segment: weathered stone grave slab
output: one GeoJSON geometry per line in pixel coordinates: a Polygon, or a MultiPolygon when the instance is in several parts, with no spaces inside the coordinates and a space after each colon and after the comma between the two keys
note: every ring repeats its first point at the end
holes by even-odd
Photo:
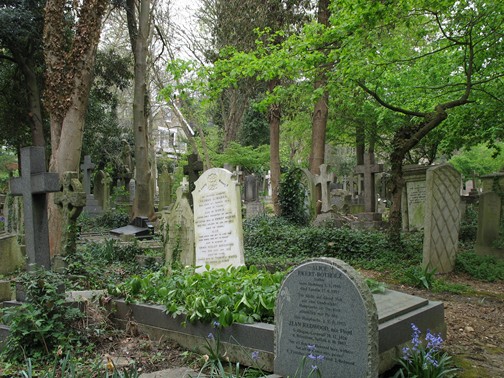
{"type": "Polygon", "coordinates": [[[31,269],[33,265],[38,265],[49,269],[51,265],[51,260],[49,246],[48,226],[47,215],[47,193],[60,191],[60,183],[58,173],[46,173],[45,158],[45,151],[44,147],[27,147],[21,149],[21,165],[22,173],[21,177],[11,179],[10,183],[11,195],[23,195],[24,211],[26,252],[28,259],[28,268],[31,269]]]}
{"type": "Polygon", "coordinates": [[[154,233],[154,227],[149,221],[147,217],[136,217],[131,224],[111,230],[110,234],[126,239],[133,238],[147,239],[152,237],[154,233]]]}
{"type": "Polygon", "coordinates": [[[305,376],[309,374],[313,365],[317,365],[323,377],[329,374],[332,378],[343,377],[378,377],[378,314],[372,294],[361,276],[352,268],[340,260],[329,258],[320,258],[301,264],[288,274],[280,289],[276,309],[275,352],[274,373],[285,376],[294,376],[304,356],[323,356],[323,360],[316,359],[306,365],[301,375],[305,376]]]}
{"type": "Polygon", "coordinates": [[[198,271],[204,271],[207,264],[212,268],[224,268],[231,265],[236,266],[244,265],[243,233],[241,209],[241,200],[239,184],[233,179],[231,173],[225,169],[219,168],[214,168],[204,172],[202,176],[196,181],[193,195],[196,260],[195,265],[201,267],[198,271]]]}
{"type": "Polygon", "coordinates": [[[95,216],[100,215],[103,211],[98,201],[91,192],[91,175],[95,165],[92,161],[90,155],[85,155],[83,164],[81,164],[82,178],[83,186],[86,197],[86,203],[83,211],[91,216],[95,216]]]}
{"type": "Polygon", "coordinates": [[[461,215],[461,200],[460,196],[461,184],[461,175],[454,167],[449,164],[444,164],[427,169],[426,187],[427,193],[425,205],[424,237],[423,248],[423,266],[433,269],[440,273],[447,273],[453,271],[455,264],[455,259],[458,248],[458,244],[461,215]]]}

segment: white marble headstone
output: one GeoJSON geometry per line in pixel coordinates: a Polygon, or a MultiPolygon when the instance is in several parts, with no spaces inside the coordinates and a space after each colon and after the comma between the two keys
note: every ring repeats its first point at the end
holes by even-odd
{"type": "Polygon", "coordinates": [[[207,264],[212,268],[225,268],[231,265],[236,266],[244,265],[244,255],[240,189],[237,181],[232,178],[231,172],[221,168],[213,168],[204,172],[195,183],[195,188],[193,192],[195,240],[196,250],[196,266],[200,266],[198,272],[204,271],[207,264]]]}

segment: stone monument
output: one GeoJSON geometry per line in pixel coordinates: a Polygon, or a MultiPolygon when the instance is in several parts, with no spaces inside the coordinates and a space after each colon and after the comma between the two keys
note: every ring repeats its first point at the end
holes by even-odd
{"type": "Polygon", "coordinates": [[[102,213],[102,209],[99,205],[93,194],[91,192],[91,175],[95,165],[91,160],[91,156],[85,155],[83,164],[81,164],[82,178],[82,185],[84,189],[86,196],[86,202],[85,206],[84,211],[91,216],[96,216],[102,213]]]}
{"type": "Polygon", "coordinates": [[[299,265],[286,276],[279,292],[276,309],[275,348],[274,373],[287,377],[294,377],[303,358],[309,358],[304,371],[298,372],[296,376],[308,376],[312,369],[312,365],[316,365],[321,376],[335,378],[359,377],[376,378],[378,374],[378,314],[373,297],[365,282],[355,270],[342,261],[332,258],[318,258],[299,265]]]}
{"type": "Polygon", "coordinates": [[[25,234],[26,253],[28,260],[28,269],[33,269],[34,265],[50,269],[51,263],[49,244],[47,213],[47,193],[60,191],[60,183],[58,173],[46,173],[45,160],[45,151],[44,147],[27,147],[21,149],[21,177],[11,179],[10,186],[11,194],[23,196],[24,208],[25,234]]]}
{"type": "MultiPolygon", "coordinates": [[[[76,247],[77,231],[77,227],[76,222],[78,217],[86,204],[86,195],[78,178],[77,172],[64,172],[61,178],[62,187],[62,191],[55,194],[54,201],[63,215],[63,230],[64,230],[60,245],[57,250],[61,257],[66,255],[70,252],[75,251],[76,247]]],[[[56,261],[56,257],[55,255],[54,268],[58,269],[64,266],[60,260],[56,261]]]]}
{"type": "Polygon", "coordinates": [[[460,196],[461,186],[461,176],[459,172],[449,164],[443,164],[441,165],[432,167],[427,170],[426,183],[425,217],[424,226],[423,259],[423,266],[433,269],[440,273],[447,273],[453,270],[455,263],[455,259],[458,248],[458,240],[461,216],[461,200],[460,196]]]}
{"type": "Polygon", "coordinates": [[[228,170],[220,168],[214,168],[204,172],[202,176],[195,182],[195,189],[193,193],[196,258],[195,264],[200,267],[198,271],[204,271],[207,264],[212,268],[224,268],[231,265],[236,266],[244,265],[244,254],[240,188],[238,183],[232,178],[232,174],[228,170]]]}
{"type": "Polygon", "coordinates": [[[405,182],[401,197],[402,227],[404,231],[408,231],[423,230],[424,226],[425,212],[426,188],[426,172],[429,166],[421,165],[408,165],[403,167],[403,178],[405,182]]]}
{"type": "Polygon", "coordinates": [[[189,192],[188,183],[185,177],[182,183],[177,190],[177,198],[175,203],[169,211],[163,213],[163,219],[165,226],[164,234],[166,235],[165,242],[165,261],[166,265],[170,266],[175,262],[179,262],[184,266],[195,266],[195,247],[194,218],[193,213],[188,200],[189,192]]]}

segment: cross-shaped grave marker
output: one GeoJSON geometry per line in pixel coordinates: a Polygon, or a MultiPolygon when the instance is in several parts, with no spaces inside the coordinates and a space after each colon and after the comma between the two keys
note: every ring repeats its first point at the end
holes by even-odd
{"type": "Polygon", "coordinates": [[[320,185],[321,187],[321,212],[323,213],[327,212],[331,210],[330,195],[329,185],[334,181],[335,174],[328,171],[329,166],[326,164],[321,164],[320,167],[320,174],[316,175],[313,175],[313,179],[315,186],[320,185]]]}
{"type": "MultiPolygon", "coordinates": [[[[75,251],[76,245],[76,236],[77,230],[75,226],[76,225],[76,221],[86,203],[86,195],[78,178],[77,172],[64,172],[61,179],[62,187],[62,191],[55,194],[54,201],[63,215],[64,222],[63,235],[60,246],[57,247],[57,253],[64,257],[69,252],[75,251]]],[[[58,269],[60,261],[55,255],[53,269],[58,269]]]]}
{"type": "Polygon", "coordinates": [[[364,206],[366,212],[376,212],[375,195],[375,186],[374,177],[375,173],[383,172],[383,164],[375,164],[374,153],[364,153],[364,165],[359,165],[355,167],[355,172],[359,174],[363,174],[364,184],[364,206]]]}
{"type": "MultiPolygon", "coordinates": [[[[183,173],[188,176],[189,186],[189,192],[192,193],[195,188],[195,184],[194,184],[197,180],[199,176],[199,172],[203,171],[203,165],[202,161],[198,160],[198,154],[192,154],[188,156],[188,164],[183,167],[183,173]]],[[[189,196],[189,201],[192,207],[192,196],[189,196]]]]}
{"type": "Polygon", "coordinates": [[[21,177],[11,179],[10,184],[11,195],[23,195],[25,227],[25,236],[26,250],[28,261],[28,269],[31,270],[36,265],[49,269],[51,265],[48,230],[47,211],[47,193],[60,191],[59,174],[46,172],[45,161],[45,152],[44,147],[27,147],[21,149],[21,165],[22,173],[21,177]]]}
{"type": "Polygon", "coordinates": [[[90,195],[91,193],[91,172],[94,168],[96,164],[92,163],[91,158],[88,154],[84,158],[84,163],[80,166],[83,173],[83,184],[86,195],[90,195]]]}

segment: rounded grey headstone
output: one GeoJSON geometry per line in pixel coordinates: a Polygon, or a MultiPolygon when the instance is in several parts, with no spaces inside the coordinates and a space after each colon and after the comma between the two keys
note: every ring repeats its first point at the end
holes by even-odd
{"type": "Polygon", "coordinates": [[[343,378],[378,377],[378,317],[375,303],[372,294],[358,272],[342,261],[331,258],[318,258],[299,265],[288,274],[282,285],[277,299],[275,337],[275,356],[274,367],[275,373],[284,376],[306,376],[316,367],[324,377],[343,378]],[[299,370],[304,361],[303,373],[299,370]]]}

